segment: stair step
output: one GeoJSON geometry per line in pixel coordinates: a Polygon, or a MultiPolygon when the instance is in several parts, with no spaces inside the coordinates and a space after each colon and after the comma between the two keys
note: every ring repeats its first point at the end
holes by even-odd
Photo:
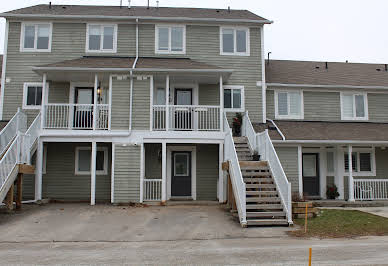
{"type": "Polygon", "coordinates": [[[247,143],[235,143],[235,147],[237,148],[240,147],[249,148],[249,144],[247,143]]]}
{"type": "Polygon", "coordinates": [[[243,179],[245,183],[273,183],[273,179],[271,178],[254,178],[248,177],[244,175],[243,174],[243,179]]]}
{"type": "Polygon", "coordinates": [[[247,222],[248,226],[251,225],[288,225],[288,221],[285,219],[248,219],[247,222]]]}
{"type": "Polygon", "coordinates": [[[246,191],[246,195],[250,195],[265,196],[278,196],[278,192],[276,191],[246,191]]]}
{"type": "Polygon", "coordinates": [[[246,207],[247,210],[272,210],[276,209],[283,210],[283,206],[280,204],[247,204],[246,207]]]}
{"type": "MultiPolygon", "coordinates": [[[[270,170],[267,168],[262,168],[264,167],[259,168],[259,167],[253,165],[251,166],[247,165],[249,166],[241,166],[240,164],[240,168],[242,171],[246,171],[248,170],[252,171],[257,170],[270,170]]],[[[258,162],[256,161],[252,161],[252,163],[258,162]]]]}
{"type": "Polygon", "coordinates": [[[261,167],[268,167],[268,165],[266,161],[253,161],[251,162],[240,162],[240,168],[243,169],[253,169],[253,170],[257,169],[261,167]]]}
{"type": "Polygon", "coordinates": [[[271,173],[267,172],[251,172],[242,170],[242,175],[245,177],[267,177],[272,176],[271,173]]]}
{"type": "Polygon", "coordinates": [[[260,184],[256,183],[258,184],[246,184],[246,188],[267,188],[276,189],[276,185],[274,184],[260,184]]]}
{"type": "Polygon", "coordinates": [[[247,137],[233,137],[234,144],[235,143],[248,143],[248,141],[247,137]]]}
{"type": "Polygon", "coordinates": [[[246,200],[246,202],[250,202],[271,203],[280,203],[281,201],[279,197],[247,197],[246,200]]]}
{"type": "Polygon", "coordinates": [[[236,148],[235,146],[236,152],[247,152],[251,153],[251,149],[250,151],[249,147],[241,147],[237,146],[236,148]]]}
{"type": "Polygon", "coordinates": [[[286,213],[284,212],[280,212],[280,211],[278,212],[248,212],[246,213],[247,217],[285,217],[286,215],[286,213]]]}

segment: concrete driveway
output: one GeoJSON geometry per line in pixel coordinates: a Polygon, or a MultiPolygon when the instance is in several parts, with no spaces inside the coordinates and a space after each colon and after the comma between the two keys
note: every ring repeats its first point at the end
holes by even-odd
{"type": "Polygon", "coordinates": [[[25,242],[36,241],[144,241],[179,240],[222,239],[266,237],[286,237],[286,232],[293,229],[289,227],[270,227],[242,228],[234,217],[218,205],[208,206],[172,206],[164,207],[160,206],[138,207],[103,205],[90,206],[86,204],[49,204],[43,206],[31,205],[25,205],[23,211],[12,214],[0,214],[0,241],[9,241],[25,242]]]}

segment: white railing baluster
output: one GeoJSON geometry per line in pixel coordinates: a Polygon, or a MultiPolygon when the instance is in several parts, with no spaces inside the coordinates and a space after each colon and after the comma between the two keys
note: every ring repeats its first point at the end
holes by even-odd
{"type": "Polygon", "coordinates": [[[162,179],[144,179],[144,201],[161,201],[162,199],[161,190],[162,192],[162,179]]]}

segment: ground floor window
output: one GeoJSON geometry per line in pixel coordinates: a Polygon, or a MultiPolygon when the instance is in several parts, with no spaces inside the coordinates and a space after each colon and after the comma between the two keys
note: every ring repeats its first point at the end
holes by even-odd
{"type": "MultiPolygon", "coordinates": [[[[354,151],[356,152],[352,152],[352,169],[355,174],[364,175],[364,174],[368,175],[372,175],[374,170],[374,152],[372,151],[354,151]]],[[[349,159],[348,154],[346,151],[344,154],[344,163],[345,173],[349,173],[349,159]]]]}
{"type": "MultiPolygon", "coordinates": [[[[91,147],[78,147],[76,148],[75,157],[75,174],[78,175],[84,175],[91,174],[91,147]]],[[[108,148],[106,147],[100,147],[102,148],[97,148],[96,159],[96,174],[99,175],[107,175],[108,163],[108,148]]]]}

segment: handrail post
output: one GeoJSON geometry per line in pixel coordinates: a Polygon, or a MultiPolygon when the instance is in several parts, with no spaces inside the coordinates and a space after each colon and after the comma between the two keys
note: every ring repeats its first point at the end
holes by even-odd
{"type": "Polygon", "coordinates": [[[165,111],[166,119],[165,123],[166,131],[169,131],[170,124],[169,126],[170,118],[169,102],[170,84],[169,75],[166,76],[165,100],[165,111]]]}
{"type": "Polygon", "coordinates": [[[41,129],[45,128],[44,127],[44,124],[46,116],[45,112],[46,104],[46,91],[47,75],[45,72],[43,75],[42,93],[42,101],[41,110],[42,115],[41,124],[41,129]]]}
{"type": "Polygon", "coordinates": [[[93,113],[93,130],[96,130],[97,126],[97,99],[98,101],[97,97],[98,83],[98,74],[95,74],[94,89],[94,96],[93,113]]]}
{"type": "Polygon", "coordinates": [[[224,100],[223,83],[223,78],[221,74],[219,79],[220,91],[220,107],[219,112],[220,112],[219,116],[220,122],[219,120],[220,131],[223,131],[223,122],[224,104],[224,100]]]}

